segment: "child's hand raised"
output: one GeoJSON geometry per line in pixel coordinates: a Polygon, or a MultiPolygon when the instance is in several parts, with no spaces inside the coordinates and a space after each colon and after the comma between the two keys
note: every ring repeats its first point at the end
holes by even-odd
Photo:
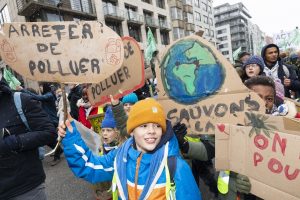
{"type": "Polygon", "coordinates": [[[120,103],[119,99],[114,99],[112,95],[110,95],[110,98],[112,106],[115,106],[119,104],[120,103]]]}

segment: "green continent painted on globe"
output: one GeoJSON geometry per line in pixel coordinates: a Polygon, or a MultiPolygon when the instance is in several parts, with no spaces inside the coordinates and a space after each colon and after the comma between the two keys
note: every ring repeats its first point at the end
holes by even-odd
{"type": "Polygon", "coordinates": [[[186,104],[192,104],[214,93],[222,86],[224,79],[224,75],[223,68],[217,63],[215,58],[212,53],[197,40],[187,39],[189,40],[182,40],[174,44],[169,50],[162,63],[161,70],[162,68],[162,80],[164,85],[164,89],[171,98],[178,102],[186,104]]]}

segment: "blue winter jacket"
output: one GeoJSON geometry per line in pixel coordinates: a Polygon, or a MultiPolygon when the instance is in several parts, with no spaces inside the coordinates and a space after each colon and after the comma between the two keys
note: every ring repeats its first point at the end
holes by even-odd
{"type": "MultiPolygon", "coordinates": [[[[73,133],[68,132],[62,142],[64,147],[64,152],[69,166],[75,175],[76,176],[82,178],[91,183],[95,183],[112,180],[114,173],[114,162],[119,150],[122,149],[122,146],[118,149],[112,150],[106,155],[102,156],[94,155],[88,148],[81,138],[79,133],[72,122],[73,129],[73,133]]],[[[174,177],[174,181],[176,186],[176,199],[180,200],[187,199],[192,200],[201,199],[201,195],[193,176],[190,168],[187,163],[183,160],[179,154],[178,142],[174,135],[171,127],[167,127],[167,132],[172,131],[172,135],[168,145],[168,156],[176,156],[176,169],[174,177]]],[[[135,199],[134,196],[136,193],[140,195],[144,187],[149,174],[149,170],[153,154],[148,153],[142,154],[131,146],[130,146],[128,151],[126,173],[127,181],[126,181],[128,193],[126,199],[135,199]],[[138,167],[138,179],[136,180],[135,175],[138,167]],[[136,188],[135,181],[138,183],[136,188]],[[138,158],[141,161],[137,162],[138,158]]],[[[158,179],[154,188],[151,192],[151,195],[146,199],[166,199],[165,186],[166,188],[166,171],[163,167],[163,171],[158,179]]],[[[123,145],[126,145],[127,140],[123,145]]],[[[150,177],[155,175],[151,174],[150,177]]]]}

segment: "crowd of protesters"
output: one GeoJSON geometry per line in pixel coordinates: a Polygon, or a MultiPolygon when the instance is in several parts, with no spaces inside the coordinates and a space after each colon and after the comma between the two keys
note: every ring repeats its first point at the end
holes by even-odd
{"type": "MultiPolygon", "coordinates": [[[[99,184],[102,189],[98,194],[95,190],[95,199],[226,199],[230,200],[241,199],[260,199],[250,194],[251,184],[248,177],[234,172],[227,171],[215,172],[214,165],[215,147],[214,136],[202,135],[196,138],[188,137],[186,124],[179,123],[172,125],[166,118],[164,108],[156,99],[155,77],[145,80],[145,84],[142,88],[119,99],[114,99],[111,95],[111,101],[104,106],[92,106],[87,97],[87,85],[70,85],[70,90],[67,97],[69,115],[67,120],[63,118],[61,90],[57,85],[46,83],[41,84],[41,94],[28,88],[19,87],[12,91],[0,73],[0,103],[1,107],[0,136],[0,199],[9,199],[13,200],[22,199],[46,199],[45,190],[45,175],[42,165],[41,147],[47,145],[55,149],[58,135],[63,138],[61,149],[60,145],[53,154],[53,167],[61,160],[61,154],[64,154],[70,168],[77,177],[84,179],[92,184],[99,184]],[[93,153],[82,138],[81,134],[89,134],[83,130],[79,130],[74,121],[78,121],[88,129],[94,129],[89,117],[99,114],[104,115],[100,125],[101,145],[97,154],[93,153]],[[16,101],[16,95],[20,95],[20,100],[16,101]]],[[[286,109],[281,109],[286,97],[296,99],[300,97],[300,59],[296,53],[289,56],[280,54],[278,46],[274,44],[268,44],[262,50],[261,55],[252,55],[247,52],[241,52],[234,66],[244,84],[259,95],[265,103],[266,114],[277,115],[286,115],[286,109]]]]}

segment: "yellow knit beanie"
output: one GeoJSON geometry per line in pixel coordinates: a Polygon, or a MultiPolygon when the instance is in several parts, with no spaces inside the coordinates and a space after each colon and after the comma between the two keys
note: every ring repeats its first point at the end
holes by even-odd
{"type": "Polygon", "coordinates": [[[137,127],[143,124],[148,123],[155,123],[159,124],[162,128],[163,133],[165,133],[166,129],[166,122],[165,115],[164,111],[162,107],[157,101],[152,98],[150,98],[143,100],[139,101],[131,107],[128,118],[127,123],[127,133],[129,134],[137,127]]]}

